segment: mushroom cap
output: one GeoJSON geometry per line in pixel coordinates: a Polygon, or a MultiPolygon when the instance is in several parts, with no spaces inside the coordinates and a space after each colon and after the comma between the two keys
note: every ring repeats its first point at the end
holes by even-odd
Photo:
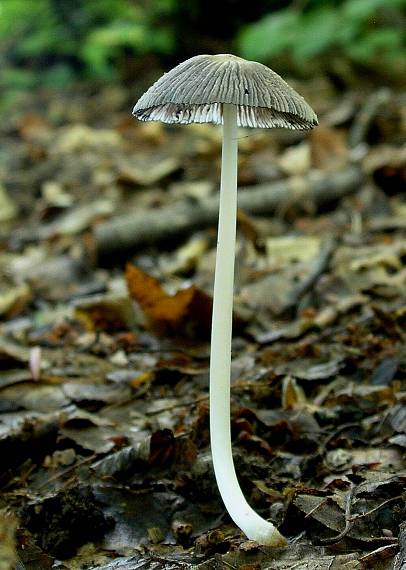
{"type": "Polygon", "coordinates": [[[133,109],[133,115],[144,121],[161,121],[165,123],[185,124],[192,123],[206,123],[222,124],[222,104],[233,104],[238,107],[237,122],[239,126],[263,128],[272,127],[283,127],[302,130],[310,129],[318,124],[317,116],[304,99],[277,74],[263,64],[246,60],[230,54],[198,55],[183,62],[157,80],[140,98],[133,109]]]}

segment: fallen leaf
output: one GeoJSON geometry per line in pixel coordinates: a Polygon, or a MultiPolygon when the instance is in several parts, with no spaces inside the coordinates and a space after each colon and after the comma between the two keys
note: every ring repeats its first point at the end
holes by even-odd
{"type": "Polygon", "coordinates": [[[55,140],[52,148],[52,152],[58,155],[62,155],[70,153],[81,153],[90,149],[105,149],[112,150],[120,145],[121,141],[121,136],[115,131],[107,129],[94,129],[82,124],[77,124],[64,127],[60,129],[55,140]]]}
{"type": "Polygon", "coordinates": [[[132,265],[128,264],[126,270],[127,285],[131,298],[139,303],[147,319],[148,325],[157,332],[161,334],[188,336],[196,336],[208,339],[211,325],[212,298],[194,286],[180,290],[174,295],[167,294],[156,279],[132,265]]]}
{"type": "Polygon", "coordinates": [[[143,186],[149,186],[157,183],[162,179],[167,177],[175,171],[179,169],[181,164],[179,159],[173,156],[170,156],[157,161],[155,157],[148,159],[139,160],[138,163],[134,163],[133,157],[131,160],[120,160],[118,166],[118,182],[125,184],[133,184],[143,186]]]}
{"type": "Polygon", "coordinates": [[[290,376],[286,376],[283,381],[282,388],[282,406],[284,410],[299,409],[306,405],[306,398],[303,389],[299,386],[294,378],[290,376]]]}

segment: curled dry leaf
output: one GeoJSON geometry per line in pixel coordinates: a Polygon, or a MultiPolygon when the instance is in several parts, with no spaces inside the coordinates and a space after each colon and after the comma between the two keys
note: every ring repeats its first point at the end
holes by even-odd
{"type": "Polygon", "coordinates": [[[210,330],[211,320],[212,301],[210,297],[194,286],[180,290],[174,295],[167,294],[156,279],[132,265],[128,264],[126,270],[127,285],[131,298],[138,302],[142,309],[147,320],[147,324],[155,331],[164,335],[196,336],[207,339],[210,330]]]}
{"type": "Polygon", "coordinates": [[[283,381],[282,388],[282,405],[283,409],[288,410],[305,407],[306,403],[306,398],[303,389],[299,386],[294,378],[290,376],[286,376],[283,381]]]}

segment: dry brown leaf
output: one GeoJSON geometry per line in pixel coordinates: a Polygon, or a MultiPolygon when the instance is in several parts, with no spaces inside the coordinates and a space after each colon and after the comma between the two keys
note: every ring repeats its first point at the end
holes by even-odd
{"type": "Polygon", "coordinates": [[[167,294],[156,279],[129,263],[126,269],[127,285],[131,298],[139,303],[147,319],[149,326],[160,334],[170,334],[174,335],[208,337],[211,324],[212,298],[194,286],[180,290],[174,295],[167,294]]]}
{"type": "Polygon", "coordinates": [[[283,380],[282,387],[282,405],[283,409],[288,410],[301,408],[306,405],[306,398],[303,390],[298,384],[294,378],[290,376],[286,376],[283,380]]]}
{"type": "Polygon", "coordinates": [[[131,380],[130,379],[129,383],[132,387],[133,388],[137,389],[144,385],[149,383],[153,380],[154,376],[154,372],[152,371],[146,371],[137,376],[131,380]]]}

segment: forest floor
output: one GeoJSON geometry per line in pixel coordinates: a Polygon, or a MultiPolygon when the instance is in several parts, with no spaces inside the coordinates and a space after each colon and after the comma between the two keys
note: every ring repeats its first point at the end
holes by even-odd
{"type": "Polygon", "coordinates": [[[237,473],[248,501],[259,513],[273,521],[289,540],[289,548],[273,550],[247,541],[225,512],[214,481],[209,445],[208,368],[211,300],[216,239],[216,215],[222,132],[211,125],[165,127],[158,123],[139,123],[130,116],[136,97],[123,88],[79,89],[63,93],[33,93],[1,118],[0,131],[0,570],[89,569],[112,570],[205,569],[262,570],[402,569],[406,563],[405,463],[406,431],[405,385],[406,371],[406,239],[406,95],[382,89],[337,93],[326,80],[297,87],[319,114],[320,126],[312,132],[240,130],[238,231],[231,397],[233,446],[237,473]]]}

